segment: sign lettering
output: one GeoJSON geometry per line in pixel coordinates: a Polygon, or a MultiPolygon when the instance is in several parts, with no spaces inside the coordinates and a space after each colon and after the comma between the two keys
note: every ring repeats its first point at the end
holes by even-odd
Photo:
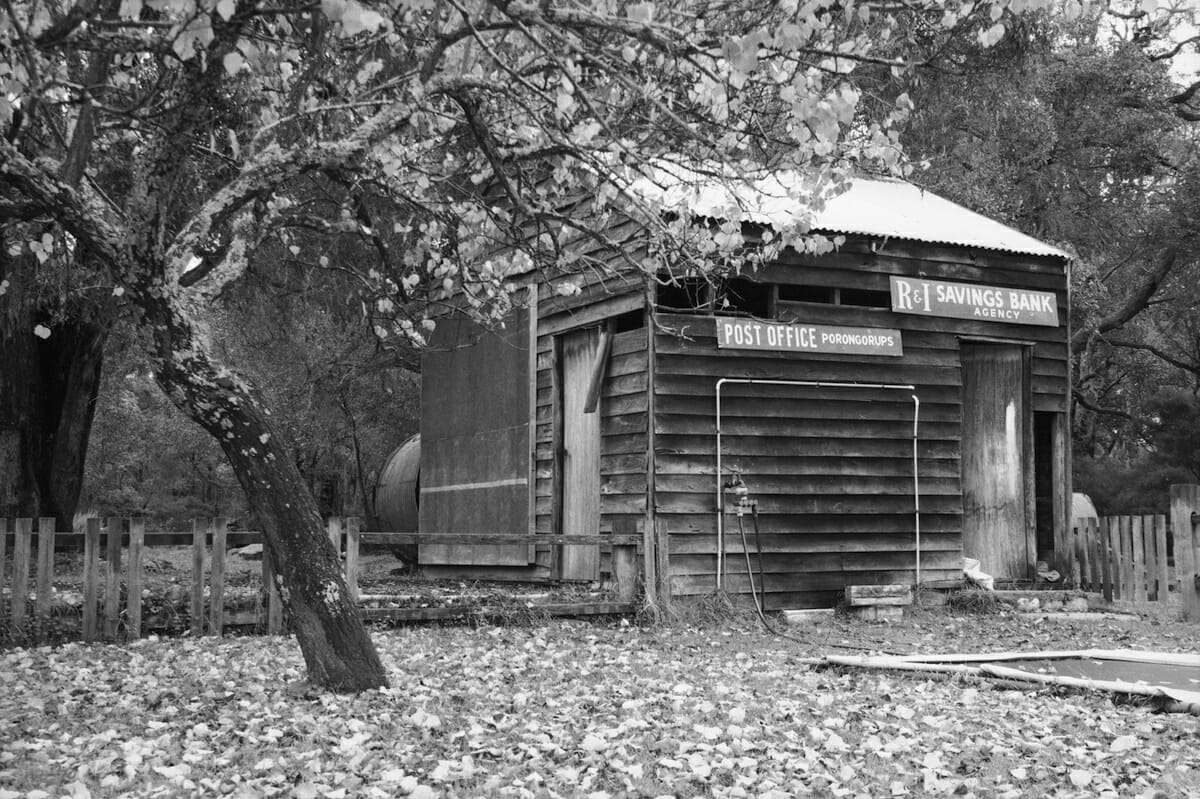
{"type": "Polygon", "coordinates": [[[718,348],[802,352],[818,354],[852,354],[899,357],[903,355],[900,330],[803,324],[772,323],[736,318],[718,318],[716,322],[718,348]]]}
{"type": "Polygon", "coordinates": [[[1058,326],[1057,300],[1053,292],[1018,289],[891,276],[891,310],[902,313],[950,318],[971,319],[1029,325],[1058,326]]]}

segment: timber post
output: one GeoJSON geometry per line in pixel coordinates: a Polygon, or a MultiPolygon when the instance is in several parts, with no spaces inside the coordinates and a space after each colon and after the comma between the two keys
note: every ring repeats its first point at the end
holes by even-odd
{"type": "Polygon", "coordinates": [[[11,624],[16,634],[23,637],[27,607],[29,563],[33,522],[31,518],[17,518],[16,523],[16,533],[13,550],[12,584],[11,595],[11,624]]]}
{"type": "MultiPolygon", "coordinates": [[[[611,548],[611,570],[613,582],[618,601],[631,603],[636,598],[638,570],[636,545],[626,544],[613,544],[611,548]]],[[[613,534],[633,534],[636,530],[635,523],[625,518],[613,522],[613,534]]]]}
{"type": "Polygon", "coordinates": [[[1198,542],[1196,532],[1197,520],[1200,513],[1200,485],[1192,484],[1170,485],[1170,498],[1176,570],[1182,602],[1184,619],[1193,622],[1200,622],[1200,591],[1196,547],[1198,542]]]}
{"type": "Polygon", "coordinates": [[[200,520],[194,518],[193,523],[192,577],[190,603],[191,634],[195,637],[202,636],[204,629],[204,573],[206,546],[206,525],[200,520]]]}
{"type": "Polygon", "coordinates": [[[86,519],[84,554],[84,575],[83,592],[84,600],[82,620],[82,636],[85,643],[91,643],[96,640],[98,633],[98,621],[97,606],[99,598],[99,558],[101,522],[97,516],[86,519]]]}
{"type": "Polygon", "coordinates": [[[276,570],[270,550],[264,537],[263,545],[262,572],[263,593],[262,604],[265,611],[265,620],[260,618],[260,624],[264,624],[267,635],[277,635],[281,634],[283,627],[282,603],[276,578],[276,570]]]}
{"type": "Polygon", "coordinates": [[[657,591],[660,608],[669,613],[672,605],[672,593],[670,581],[669,546],[669,533],[667,519],[659,518],[654,522],[655,554],[655,572],[657,584],[657,591]]]}
{"type": "Polygon", "coordinates": [[[43,637],[49,622],[51,610],[51,597],[56,527],[56,519],[52,517],[40,517],[38,521],[38,538],[35,610],[35,622],[36,638],[40,641],[43,637]]]}
{"type": "Polygon", "coordinates": [[[223,634],[224,616],[224,603],[225,569],[227,534],[227,518],[217,517],[209,520],[212,537],[210,602],[209,609],[209,622],[210,632],[218,637],[223,634]]]}
{"type": "Polygon", "coordinates": [[[126,627],[127,637],[137,639],[141,637],[142,623],[142,598],[145,522],[145,518],[132,518],[129,522],[129,541],[127,591],[126,608],[127,612],[126,627]]]}
{"type": "Polygon", "coordinates": [[[643,529],[643,557],[642,580],[645,602],[648,608],[652,611],[658,610],[658,594],[657,590],[658,582],[656,563],[654,525],[644,524],[643,529]]]}
{"type": "Polygon", "coordinates": [[[105,588],[104,623],[103,633],[106,640],[115,640],[119,629],[120,617],[121,581],[121,553],[122,519],[118,517],[108,517],[106,541],[107,578],[105,588]]]}

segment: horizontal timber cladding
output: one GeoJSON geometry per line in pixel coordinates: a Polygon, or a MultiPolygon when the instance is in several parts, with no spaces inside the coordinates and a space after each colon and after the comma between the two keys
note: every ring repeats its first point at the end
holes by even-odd
{"type": "MultiPolygon", "coordinates": [[[[717,565],[716,382],[721,378],[913,385],[921,401],[917,428],[922,581],[952,580],[961,575],[962,496],[960,450],[962,399],[960,347],[963,338],[1003,339],[1033,345],[1031,388],[1035,410],[1065,410],[1067,386],[1067,348],[1064,329],[900,314],[884,309],[809,303],[779,303],[779,319],[801,323],[901,330],[902,357],[784,352],[718,348],[713,317],[658,313],[654,357],[655,514],[669,526],[672,590],[681,597],[714,591],[717,565]]],[[[726,591],[748,593],[744,551],[749,550],[757,584],[758,546],[762,545],[767,607],[829,606],[846,585],[913,582],[917,573],[913,473],[913,400],[911,391],[726,383],[721,393],[722,483],[736,466],[757,503],[758,545],[750,513],[739,522],[731,507],[724,516],[726,591]]],[[[914,263],[903,258],[887,261],[876,275],[863,272],[875,262],[869,252],[823,256],[820,268],[772,266],[757,276],[764,281],[888,291],[888,274],[914,274],[914,263]]],[[[1015,261],[1001,269],[921,262],[922,277],[1054,290],[1066,319],[1065,273],[1060,267],[1039,272],[1030,280],[1015,261]]]]}

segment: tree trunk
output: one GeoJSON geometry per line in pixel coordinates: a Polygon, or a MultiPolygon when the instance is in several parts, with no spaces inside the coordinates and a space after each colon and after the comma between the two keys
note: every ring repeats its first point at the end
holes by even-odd
{"type": "Polygon", "coordinates": [[[280,439],[251,384],[212,361],[196,328],[161,292],[140,291],[136,297],[154,328],[155,379],[176,405],[218,440],[247,496],[251,511],[261,524],[268,551],[274,562],[282,599],[291,616],[312,684],[339,692],[354,692],[387,686],[386,672],[345,583],[340,555],[326,536],[315,500],[306,485],[291,453],[280,439]]]}
{"type": "Polygon", "coordinates": [[[54,323],[40,315],[26,279],[36,271],[8,261],[7,247],[0,241],[0,279],[9,281],[0,306],[0,441],[0,516],[53,516],[64,530],[72,524],[82,487],[87,448],[98,395],[107,330],[105,325],[77,319],[54,323]],[[33,333],[39,323],[51,331],[48,339],[40,339],[33,333]]]}

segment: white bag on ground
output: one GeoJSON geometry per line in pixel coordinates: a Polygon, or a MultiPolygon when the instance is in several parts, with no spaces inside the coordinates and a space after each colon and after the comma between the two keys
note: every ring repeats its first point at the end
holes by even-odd
{"type": "Polygon", "coordinates": [[[989,591],[994,590],[994,578],[982,571],[980,561],[976,559],[963,557],[963,572],[965,577],[973,583],[989,591]]]}

